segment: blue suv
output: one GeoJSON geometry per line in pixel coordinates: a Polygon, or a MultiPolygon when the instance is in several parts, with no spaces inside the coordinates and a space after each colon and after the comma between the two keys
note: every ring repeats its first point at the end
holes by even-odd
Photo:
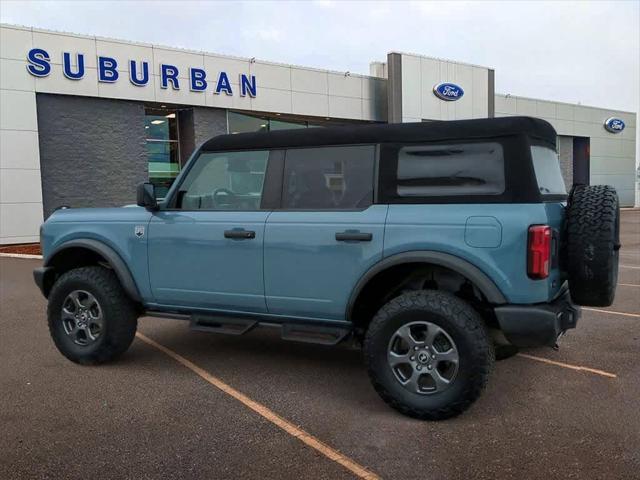
{"type": "Polygon", "coordinates": [[[556,133],[550,124],[527,116],[463,121],[325,128],[216,136],[199,147],[163,199],[157,202],[153,184],[139,185],[137,206],[102,209],[58,209],[40,229],[45,265],[34,272],[36,282],[48,300],[48,325],[56,346],[68,359],[85,365],[110,361],[126,351],[135,335],[139,315],[186,319],[194,329],[240,335],[260,325],[280,326],[284,339],[333,344],[349,340],[361,344],[373,385],[384,400],[404,414],[423,419],[443,419],[461,413],[481,394],[501,347],[554,346],[558,337],[576,325],[582,305],[608,306],[613,300],[618,270],[619,208],[616,192],[612,187],[578,185],[566,193],[556,153],[556,133]]]}

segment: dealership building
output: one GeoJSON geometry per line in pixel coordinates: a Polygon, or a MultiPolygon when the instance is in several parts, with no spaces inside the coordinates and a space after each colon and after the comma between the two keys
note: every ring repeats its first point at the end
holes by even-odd
{"type": "Polygon", "coordinates": [[[494,89],[495,71],[490,68],[413,54],[390,52],[384,62],[371,62],[369,76],[131,42],[7,25],[0,25],[0,244],[37,242],[39,225],[58,207],[117,206],[134,203],[137,183],[152,180],[161,196],[199,144],[218,134],[374,122],[413,122],[525,115],[549,120],[558,133],[558,149],[565,182],[615,185],[623,206],[633,206],[635,198],[636,140],[636,113],[499,94],[494,89]]]}

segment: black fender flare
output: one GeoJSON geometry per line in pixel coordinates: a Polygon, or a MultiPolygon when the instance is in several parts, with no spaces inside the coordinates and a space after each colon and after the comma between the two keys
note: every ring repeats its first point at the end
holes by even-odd
{"type": "Polygon", "coordinates": [[[51,263],[54,258],[61,252],[70,248],[84,248],[92,251],[103,257],[109,264],[114,271],[127,295],[133,300],[137,302],[141,302],[141,297],[138,288],[132,275],[126,264],[115,250],[100,241],[92,239],[75,239],[63,243],[56,248],[48,257],[43,267],[54,267],[51,263]]]}
{"type": "Polygon", "coordinates": [[[360,279],[352,291],[347,305],[346,318],[351,322],[354,305],[359,295],[371,279],[380,272],[397,265],[409,263],[421,263],[437,265],[448,268],[458,273],[466,278],[478,288],[491,304],[506,304],[507,300],[492,279],[473,264],[459,257],[444,252],[421,250],[404,252],[384,258],[369,269],[360,279]]]}

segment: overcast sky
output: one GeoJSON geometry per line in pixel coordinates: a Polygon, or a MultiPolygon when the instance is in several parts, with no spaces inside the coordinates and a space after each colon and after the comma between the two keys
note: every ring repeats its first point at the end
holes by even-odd
{"type": "Polygon", "coordinates": [[[334,1],[284,2],[98,2],[20,2],[0,0],[1,22],[86,34],[104,36],[343,71],[368,74],[370,61],[386,59],[386,53],[393,50],[416,53],[493,67],[496,71],[496,92],[635,111],[639,110],[640,84],[640,1],[586,2],[452,2],[344,2],[334,1]]]}

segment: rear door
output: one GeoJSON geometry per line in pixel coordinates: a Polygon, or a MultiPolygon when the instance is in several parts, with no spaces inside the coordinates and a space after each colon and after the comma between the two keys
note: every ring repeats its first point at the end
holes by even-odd
{"type": "Polygon", "coordinates": [[[384,227],[387,205],[373,205],[376,150],[375,145],[358,145],[288,149],[285,153],[281,207],[268,217],[265,230],[265,294],[269,313],[290,316],[343,320],[349,297],[356,283],[368,269],[382,258],[384,227]]]}

